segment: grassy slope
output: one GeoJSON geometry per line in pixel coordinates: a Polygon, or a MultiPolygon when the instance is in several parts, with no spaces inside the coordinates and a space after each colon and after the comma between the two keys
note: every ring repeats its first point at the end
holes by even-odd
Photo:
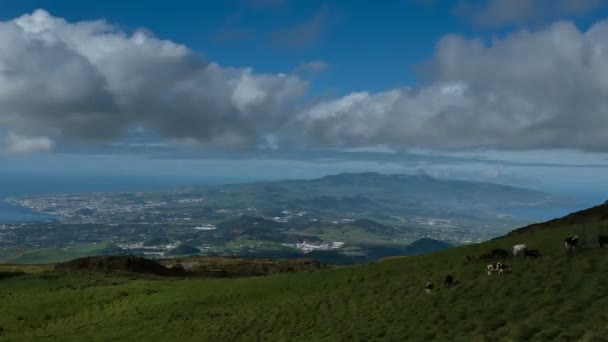
{"type": "Polygon", "coordinates": [[[96,244],[88,244],[65,249],[57,248],[39,248],[19,247],[0,249],[0,262],[6,263],[25,264],[38,264],[62,262],[85,256],[103,254],[112,250],[116,250],[115,246],[109,243],[100,243],[96,244]]]}
{"type": "Polygon", "coordinates": [[[608,224],[608,206],[594,214],[552,222],[546,227],[514,234],[482,244],[451,249],[421,256],[389,259],[378,263],[324,271],[232,280],[166,280],[133,278],[96,274],[66,274],[31,275],[0,281],[0,326],[7,341],[80,340],[180,340],[187,341],[276,340],[280,341],[319,340],[405,340],[478,341],[491,340],[604,341],[608,333],[608,250],[600,250],[594,245],[569,257],[563,249],[563,238],[570,233],[577,233],[579,222],[587,221],[587,236],[595,241],[598,229],[608,224]],[[478,254],[492,248],[509,248],[518,242],[545,251],[545,256],[539,259],[509,261],[515,271],[510,275],[489,277],[484,273],[485,263],[462,264],[465,254],[478,254]],[[452,273],[461,284],[449,290],[439,285],[446,273],[452,273]],[[422,286],[429,279],[439,286],[431,295],[425,295],[422,286]]]}

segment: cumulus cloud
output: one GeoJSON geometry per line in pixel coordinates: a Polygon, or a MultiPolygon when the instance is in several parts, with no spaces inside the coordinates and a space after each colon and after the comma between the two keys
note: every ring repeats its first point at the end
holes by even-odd
{"type": "Polygon", "coordinates": [[[0,22],[0,44],[4,47],[0,52],[0,125],[24,136],[45,136],[53,139],[87,141],[104,141],[117,137],[129,127],[138,125],[156,132],[169,139],[193,140],[201,144],[228,146],[247,146],[255,144],[260,135],[275,130],[285,112],[293,110],[293,104],[305,91],[307,84],[293,75],[278,75],[258,74],[249,69],[228,68],[207,61],[200,55],[184,46],[156,38],[145,32],[126,33],[103,21],[69,23],[42,10],[10,21],[0,22]]]}
{"type": "Polygon", "coordinates": [[[514,24],[521,24],[541,20],[553,19],[565,15],[573,15],[578,16],[586,14],[596,9],[604,7],[608,7],[608,3],[604,0],[488,0],[483,2],[475,1],[460,1],[457,7],[457,12],[481,26],[500,26],[514,24]]]}
{"type": "MultiPolygon", "coordinates": [[[[259,74],[250,69],[229,68],[207,61],[199,54],[182,45],[156,38],[145,32],[125,33],[103,21],[69,23],[41,10],[0,24],[0,100],[0,128],[12,134],[12,138],[2,140],[0,149],[15,151],[45,150],[65,141],[113,142],[125,132],[138,127],[168,142],[186,146],[248,147],[266,145],[275,148],[290,145],[337,147],[385,146],[396,149],[419,148],[442,150],[466,150],[482,148],[514,150],[567,148],[608,152],[608,22],[601,22],[584,32],[570,22],[559,22],[538,31],[520,31],[490,42],[454,35],[446,36],[438,42],[433,58],[427,63],[424,84],[418,87],[393,89],[377,93],[357,92],[334,99],[307,105],[306,83],[295,74],[259,74]]],[[[323,68],[322,63],[307,68],[323,68]]]]}
{"type": "Polygon", "coordinates": [[[493,41],[489,44],[477,39],[472,40],[456,35],[445,36],[437,45],[433,59],[426,65],[427,75],[426,85],[418,88],[395,89],[378,93],[358,92],[333,100],[320,103],[300,113],[293,124],[311,143],[351,146],[363,146],[381,144],[449,150],[461,150],[481,148],[514,149],[572,148],[586,150],[608,150],[608,34],[608,22],[600,22],[584,33],[570,22],[560,22],[537,32],[521,31],[493,41]]]}
{"type": "Polygon", "coordinates": [[[47,137],[30,137],[22,136],[11,132],[4,138],[0,138],[0,152],[15,154],[26,154],[40,152],[47,152],[52,149],[55,142],[47,137]]]}

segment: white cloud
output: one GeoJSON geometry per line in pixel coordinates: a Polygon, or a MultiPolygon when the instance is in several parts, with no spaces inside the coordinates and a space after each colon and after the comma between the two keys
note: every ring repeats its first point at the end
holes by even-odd
{"type": "Polygon", "coordinates": [[[14,20],[0,23],[0,44],[4,47],[0,52],[0,125],[26,136],[47,136],[57,140],[100,141],[113,139],[134,125],[160,134],[168,139],[191,139],[207,145],[248,146],[257,144],[260,136],[276,130],[284,114],[293,110],[293,104],[305,91],[307,84],[295,76],[258,74],[249,69],[229,68],[205,61],[202,56],[182,45],[159,39],[140,31],[130,35],[103,21],[68,23],[41,10],[14,20]]]}
{"type": "MultiPolygon", "coordinates": [[[[445,150],[467,150],[485,148],[501,150],[572,149],[608,151],[608,51],[608,22],[600,22],[584,33],[570,22],[559,22],[539,31],[520,31],[490,42],[450,34],[439,41],[433,57],[427,64],[424,86],[389,90],[377,93],[358,92],[312,105],[305,104],[307,83],[294,74],[259,74],[250,69],[229,68],[207,61],[199,54],[182,45],[160,39],[141,31],[128,34],[103,21],[69,23],[40,10],[0,24],[0,75],[0,127],[20,137],[45,137],[50,142],[113,141],[123,133],[138,128],[172,144],[192,146],[252,147],[268,144],[268,137],[273,136],[271,145],[275,148],[291,144],[330,147],[385,146],[399,150],[414,148],[445,150]]],[[[322,62],[315,62],[307,68],[322,68],[322,62]]],[[[36,145],[45,150],[45,140],[38,140],[36,145]]]]}
{"type": "Polygon", "coordinates": [[[293,132],[299,132],[312,144],[347,146],[365,146],[381,144],[411,148],[424,148],[448,150],[462,150],[483,148],[506,149],[547,149],[566,148],[608,151],[608,87],[608,22],[600,22],[587,31],[582,33],[570,22],[559,22],[537,32],[522,31],[511,34],[502,39],[496,38],[489,44],[477,39],[470,40],[458,35],[445,36],[437,45],[434,57],[425,67],[428,71],[426,87],[397,89],[373,94],[363,92],[350,94],[342,98],[320,103],[301,112],[292,125],[289,138],[293,138],[293,132]]]}
{"type": "Polygon", "coordinates": [[[11,132],[4,138],[0,140],[0,152],[15,154],[27,154],[41,152],[47,152],[51,150],[54,144],[54,141],[46,137],[28,137],[15,134],[11,132]]]}

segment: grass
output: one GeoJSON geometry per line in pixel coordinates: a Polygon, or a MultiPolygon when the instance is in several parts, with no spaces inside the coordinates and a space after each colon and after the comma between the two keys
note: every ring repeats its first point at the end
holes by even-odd
{"type": "Polygon", "coordinates": [[[77,258],[106,252],[115,249],[114,245],[107,243],[99,243],[97,244],[87,244],[64,249],[58,248],[35,248],[18,246],[9,248],[0,249],[0,262],[18,264],[42,264],[63,262],[77,258]]]}
{"type": "Polygon", "coordinates": [[[406,234],[402,234],[393,238],[389,238],[379,232],[369,231],[360,227],[347,225],[343,226],[329,226],[308,228],[307,230],[293,232],[299,235],[304,236],[308,235],[318,237],[326,241],[339,241],[357,244],[379,244],[394,243],[394,239],[399,239],[400,245],[404,245],[413,242],[413,238],[406,239],[408,235],[406,234]]]}
{"type": "MultiPolygon", "coordinates": [[[[592,244],[570,256],[563,248],[563,237],[577,232],[579,222],[564,220],[549,224],[546,228],[507,236],[481,244],[455,248],[425,255],[388,259],[375,263],[308,273],[285,274],[265,277],[224,280],[188,279],[172,280],[91,273],[35,274],[0,281],[0,341],[52,341],[165,340],[188,341],[371,341],[378,340],[401,341],[605,341],[608,334],[608,249],[601,250],[592,244]],[[463,264],[464,255],[480,254],[494,248],[509,249],[520,242],[544,251],[545,256],[537,259],[508,260],[514,272],[503,276],[485,274],[485,262],[463,264]],[[440,283],[449,272],[460,283],[452,288],[444,288],[440,283]],[[437,285],[430,295],[425,295],[423,285],[428,279],[437,285]]],[[[608,222],[604,217],[587,223],[587,236],[594,237],[608,222]]]]}
{"type": "Polygon", "coordinates": [[[49,272],[53,270],[54,266],[53,264],[0,264],[0,272],[21,272],[29,274],[36,273],[49,272]]]}

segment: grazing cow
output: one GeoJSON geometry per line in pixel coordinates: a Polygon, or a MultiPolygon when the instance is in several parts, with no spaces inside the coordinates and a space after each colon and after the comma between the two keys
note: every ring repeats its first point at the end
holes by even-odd
{"type": "Polygon", "coordinates": [[[604,246],[608,246],[608,236],[604,235],[600,235],[598,238],[598,241],[600,248],[604,248],[604,246]]]}
{"type": "Polygon", "coordinates": [[[432,289],[434,288],[434,284],[430,282],[427,282],[425,285],[425,290],[427,294],[430,294],[432,289]]]}
{"type": "Polygon", "coordinates": [[[497,272],[502,264],[501,262],[495,262],[497,263],[489,264],[486,267],[487,274],[490,275],[494,272],[497,272]]]}
{"type": "Polygon", "coordinates": [[[488,264],[486,267],[487,274],[490,275],[491,275],[492,271],[493,273],[495,269],[495,264],[488,264]]]}
{"type": "Polygon", "coordinates": [[[502,275],[502,274],[507,272],[511,272],[511,267],[508,265],[504,264],[500,264],[499,269],[499,274],[502,275]]]}
{"type": "Polygon", "coordinates": [[[450,287],[454,285],[454,279],[452,275],[447,275],[444,281],[444,284],[446,287],[450,287]]]}
{"type": "Polygon", "coordinates": [[[539,250],[525,250],[524,253],[524,257],[539,257],[543,255],[543,253],[539,250]]]}
{"type": "Polygon", "coordinates": [[[509,252],[507,250],[501,249],[493,249],[490,251],[482,254],[476,257],[479,259],[479,258],[487,260],[493,260],[500,259],[504,260],[505,259],[509,256],[509,252]]]}
{"type": "Polygon", "coordinates": [[[491,252],[491,253],[495,259],[505,259],[509,256],[509,252],[507,250],[501,249],[493,249],[491,252]]]}
{"type": "Polygon", "coordinates": [[[513,246],[513,253],[514,257],[517,257],[519,255],[523,255],[525,250],[527,250],[527,246],[524,244],[521,244],[513,246]]]}
{"type": "Polygon", "coordinates": [[[487,274],[490,275],[495,272],[497,272],[501,275],[506,272],[510,272],[511,270],[510,266],[500,262],[496,262],[498,263],[488,264],[486,268],[487,274]]]}
{"type": "Polygon", "coordinates": [[[572,236],[568,236],[564,241],[565,248],[570,251],[574,251],[576,247],[578,247],[580,240],[578,236],[576,235],[570,235],[572,236]]]}

